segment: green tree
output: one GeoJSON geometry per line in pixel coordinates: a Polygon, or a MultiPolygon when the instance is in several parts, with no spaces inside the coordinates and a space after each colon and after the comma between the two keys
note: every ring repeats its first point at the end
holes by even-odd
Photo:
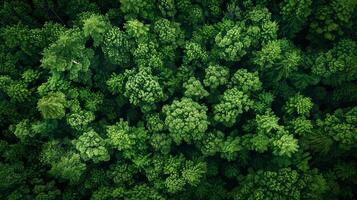
{"type": "Polygon", "coordinates": [[[69,181],[72,183],[75,183],[79,181],[82,175],[86,169],[86,165],[80,160],[80,156],[77,154],[72,154],[66,155],[62,157],[61,158],[58,162],[53,164],[50,173],[57,177],[59,177],[69,181]]]}
{"type": "Polygon", "coordinates": [[[213,106],[214,117],[214,121],[215,120],[224,124],[227,126],[231,126],[237,121],[237,117],[245,111],[248,111],[252,105],[253,104],[252,100],[250,100],[248,96],[238,89],[236,88],[230,88],[232,89],[227,89],[222,96],[220,101],[221,102],[213,106]]]}
{"type": "Polygon", "coordinates": [[[38,109],[41,113],[44,119],[60,119],[65,116],[66,100],[65,96],[64,94],[60,92],[55,92],[57,93],[51,93],[46,96],[43,97],[38,101],[37,106],[38,109]]]}
{"type": "Polygon", "coordinates": [[[57,41],[44,50],[44,55],[41,61],[42,65],[45,69],[49,69],[53,73],[58,73],[69,72],[69,79],[75,80],[79,78],[79,73],[88,72],[89,68],[94,51],[85,47],[85,43],[86,41],[84,35],[80,30],[76,29],[71,29],[62,34],[57,41]]]}
{"type": "Polygon", "coordinates": [[[204,85],[211,88],[211,89],[215,89],[219,86],[224,85],[228,83],[229,73],[229,69],[226,67],[225,67],[218,65],[209,65],[205,70],[205,78],[203,81],[204,85]]]}
{"type": "Polygon", "coordinates": [[[105,140],[100,137],[94,130],[90,130],[85,132],[79,137],[79,138],[73,141],[73,143],[78,151],[79,151],[81,158],[85,160],[93,160],[94,164],[103,161],[108,161],[110,158],[108,151],[105,146],[105,140]]]}
{"type": "Polygon", "coordinates": [[[209,123],[207,119],[207,107],[203,106],[189,98],[184,98],[180,100],[174,100],[171,105],[165,105],[162,110],[166,116],[165,120],[165,124],[170,132],[170,135],[175,143],[179,144],[183,141],[190,143],[195,140],[200,140],[203,136],[208,127],[209,123]]]}

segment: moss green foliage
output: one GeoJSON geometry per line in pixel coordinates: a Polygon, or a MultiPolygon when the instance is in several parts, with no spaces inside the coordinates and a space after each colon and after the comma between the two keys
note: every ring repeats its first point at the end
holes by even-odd
{"type": "Polygon", "coordinates": [[[105,200],[121,199],[136,200],[187,200],[340,200],[357,199],[357,47],[357,0],[93,0],[2,0],[0,10],[0,199],[20,200],[76,200],[82,199],[105,200]]]}

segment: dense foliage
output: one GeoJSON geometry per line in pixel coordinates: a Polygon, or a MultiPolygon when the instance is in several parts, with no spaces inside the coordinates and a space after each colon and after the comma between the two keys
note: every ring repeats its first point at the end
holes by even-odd
{"type": "Polygon", "coordinates": [[[357,199],[357,0],[104,0],[1,0],[0,14],[0,199],[21,200],[89,199],[98,200],[124,199],[139,200],[143,199],[274,200],[318,200],[357,199]]]}

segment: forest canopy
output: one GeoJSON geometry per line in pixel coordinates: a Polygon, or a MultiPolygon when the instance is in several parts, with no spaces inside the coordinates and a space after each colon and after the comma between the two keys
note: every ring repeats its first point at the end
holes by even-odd
{"type": "Polygon", "coordinates": [[[188,200],[340,200],[357,199],[357,0],[89,0],[1,0],[0,15],[0,199],[19,200],[72,200],[81,199],[104,200],[122,199],[135,200],[188,200]]]}

